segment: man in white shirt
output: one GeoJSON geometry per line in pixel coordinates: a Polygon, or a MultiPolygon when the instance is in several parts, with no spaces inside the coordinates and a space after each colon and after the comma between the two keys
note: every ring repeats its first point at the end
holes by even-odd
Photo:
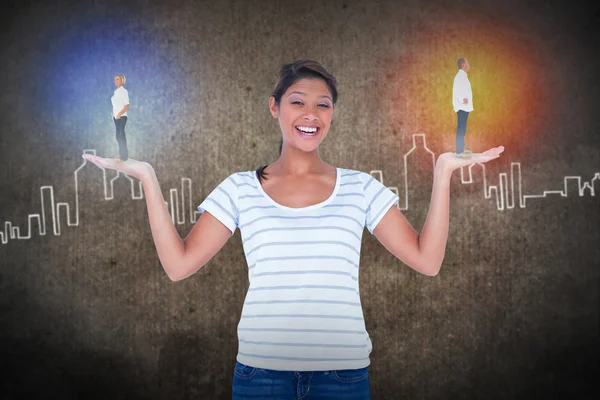
{"type": "Polygon", "coordinates": [[[464,148],[464,139],[466,135],[466,125],[469,114],[473,110],[472,93],[471,87],[467,73],[470,68],[469,61],[465,58],[461,58],[457,61],[458,71],[454,79],[453,90],[453,106],[454,110],[457,114],[456,147],[456,153],[458,158],[471,158],[472,152],[464,148]]]}
{"type": "Polygon", "coordinates": [[[128,160],[128,153],[127,142],[125,132],[125,126],[127,122],[127,111],[129,108],[129,99],[128,92],[124,87],[126,80],[125,75],[119,74],[114,76],[114,81],[117,88],[111,98],[112,108],[111,114],[116,128],[116,137],[119,147],[119,155],[115,156],[119,162],[128,160]]]}

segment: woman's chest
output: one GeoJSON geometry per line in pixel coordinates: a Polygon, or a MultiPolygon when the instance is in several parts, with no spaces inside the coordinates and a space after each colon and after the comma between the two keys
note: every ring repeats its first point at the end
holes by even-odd
{"type": "Polygon", "coordinates": [[[274,179],[270,182],[268,181],[264,183],[262,188],[267,195],[276,203],[285,207],[296,208],[303,208],[312,206],[323,202],[329,199],[334,191],[336,182],[335,175],[306,179],[274,179]]]}

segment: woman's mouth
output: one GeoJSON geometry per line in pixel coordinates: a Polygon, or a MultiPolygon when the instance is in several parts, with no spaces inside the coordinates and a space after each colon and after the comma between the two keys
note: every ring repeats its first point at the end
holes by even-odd
{"type": "Polygon", "coordinates": [[[298,125],[300,126],[295,126],[295,131],[303,137],[306,138],[312,138],[316,136],[319,133],[320,129],[319,127],[310,126],[306,126],[298,125]]]}

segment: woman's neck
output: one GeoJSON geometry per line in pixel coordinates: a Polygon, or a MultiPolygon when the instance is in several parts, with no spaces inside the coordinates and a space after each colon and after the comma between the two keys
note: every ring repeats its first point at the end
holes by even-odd
{"type": "Polygon", "coordinates": [[[303,175],[309,173],[320,173],[331,172],[331,166],[330,166],[322,160],[317,149],[313,152],[307,153],[297,149],[284,146],[281,154],[278,160],[269,166],[269,169],[277,175],[303,175]]]}

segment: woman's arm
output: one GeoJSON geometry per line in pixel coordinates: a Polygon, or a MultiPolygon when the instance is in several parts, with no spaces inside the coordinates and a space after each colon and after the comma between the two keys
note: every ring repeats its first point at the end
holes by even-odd
{"type": "Polygon", "coordinates": [[[124,108],[117,114],[116,118],[118,119],[129,109],[130,105],[131,104],[126,104],[124,108]]]}
{"type": "Polygon", "coordinates": [[[449,228],[450,185],[452,173],[450,169],[443,164],[437,163],[434,173],[434,180],[430,204],[427,216],[423,227],[419,236],[419,250],[422,256],[424,266],[429,267],[428,274],[433,276],[437,275],[441,267],[445,254],[449,228]]]}
{"type": "Polygon", "coordinates": [[[434,180],[429,210],[422,230],[419,235],[399,210],[395,207],[391,207],[376,227],[373,232],[377,239],[394,255],[410,267],[426,275],[434,276],[439,273],[445,254],[449,228],[450,179],[455,169],[478,162],[483,163],[498,157],[505,147],[501,146],[479,154],[473,154],[471,159],[458,159],[454,153],[444,153],[439,157],[434,170],[434,180]]]}
{"type": "Polygon", "coordinates": [[[181,239],[168,212],[154,169],[149,166],[141,179],[144,190],[153,239],[162,265],[170,279],[174,281],[183,279],[194,273],[207,263],[222,247],[227,242],[232,232],[208,212],[203,213],[185,240],[181,239]]]}
{"type": "Polygon", "coordinates": [[[232,232],[223,224],[208,212],[204,212],[194,226],[185,240],[180,237],[169,214],[154,170],[150,164],[131,159],[120,163],[113,159],[102,158],[89,154],[84,154],[83,157],[101,167],[114,169],[140,180],[143,186],[151,230],[155,246],[161,263],[165,271],[171,280],[176,281],[186,278],[201,268],[218,252],[231,236],[232,232]]]}

